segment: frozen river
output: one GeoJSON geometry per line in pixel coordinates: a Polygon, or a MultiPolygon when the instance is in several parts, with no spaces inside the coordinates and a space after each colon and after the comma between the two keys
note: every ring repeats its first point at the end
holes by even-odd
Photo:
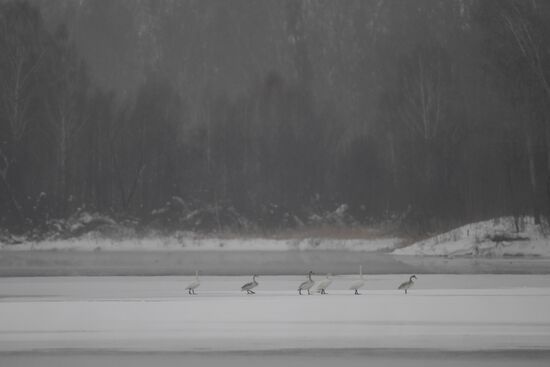
{"type": "Polygon", "coordinates": [[[346,289],[355,276],[343,275],[337,277],[326,295],[298,296],[295,290],[304,276],[262,276],[256,295],[242,295],[239,288],[250,277],[238,276],[204,276],[197,296],[188,296],[183,289],[191,277],[62,277],[0,278],[0,366],[55,366],[68,365],[91,366],[175,366],[187,361],[191,365],[212,365],[239,366],[245,363],[268,366],[285,365],[322,366],[340,363],[351,366],[370,365],[450,366],[472,364],[483,366],[547,366],[550,358],[550,275],[436,275],[419,274],[416,287],[406,296],[394,288],[408,277],[401,275],[370,275],[362,295],[356,296],[346,289]]]}
{"type": "Polygon", "coordinates": [[[253,273],[273,275],[300,275],[310,269],[320,273],[331,273],[347,274],[356,272],[360,264],[371,274],[405,273],[455,273],[550,274],[550,258],[522,257],[455,257],[439,257],[397,256],[382,252],[316,250],[308,251],[159,251],[118,251],[34,250],[32,251],[0,251],[0,276],[45,276],[92,275],[189,275],[199,268],[204,274],[217,275],[247,275],[253,273]]]}

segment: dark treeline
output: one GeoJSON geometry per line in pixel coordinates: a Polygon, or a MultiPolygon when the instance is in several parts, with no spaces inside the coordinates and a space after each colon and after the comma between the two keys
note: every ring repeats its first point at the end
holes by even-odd
{"type": "Polygon", "coordinates": [[[68,216],[81,208],[145,218],[168,203],[240,213],[261,228],[278,228],[311,222],[311,217],[346,204],[352,217],[359,223],[397,218],[423,231],[500,215],[548,215],[550,204],[550,2],[535,0],[285,0],[190,0],[186,1],[118,0],[1,1],[0,6],[0,211],[1,226],[22,229],[68,216]]]}

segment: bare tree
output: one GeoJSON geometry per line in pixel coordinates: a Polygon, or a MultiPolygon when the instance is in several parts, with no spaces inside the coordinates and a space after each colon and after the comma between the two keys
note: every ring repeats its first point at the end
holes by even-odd
{"type": "Polygon", "coordinates": [[[68,160],[77,138],[83,127],[89,120],[86,105],[88,97],[88,82],[85,68],[77,54],[75,45],[69,40],[68,31],[65,26],[60,26],[57,30],[53,40],[53,45],[49,60],[50,79],[49,86],[51,92],[47,98],[46,109],[48,113],[48,119],[51,124],[54,137],[56,152],[56,175],[55,190],[60,205],[61,213],[65,214],[69,195],[68,184],[70,167],[68,160]]]}
{"type": "Polygon", "coordinates": [[[8,122],[7,129],[3,131],[0,152],[2,163],[1,177],[19,222],[22,224],[23,218],[22,206],[20,205],[10,182],[10,173],[13,167],[18,164],[22,141],[28,129],[29,124],[33,118],[32,103],[36,91],[34,87],[37,82],[37,77],[43,64],[45,52],[42,21],[39,12],[26,3],[18,2],[7,2],[0,5],[0,86],[0,97],[5,118],[8,122]]]}

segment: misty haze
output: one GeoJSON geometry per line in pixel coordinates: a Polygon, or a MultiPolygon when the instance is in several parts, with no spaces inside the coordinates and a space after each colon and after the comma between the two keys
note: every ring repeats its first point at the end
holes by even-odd
{"type": "Polygon", "coordinates": [[[8,366],[146,366],[217,365],[390,366],[547,366],[550,359],[550,11],[550,2],[542,0],[0,0],[0,364],[8,366]]]}

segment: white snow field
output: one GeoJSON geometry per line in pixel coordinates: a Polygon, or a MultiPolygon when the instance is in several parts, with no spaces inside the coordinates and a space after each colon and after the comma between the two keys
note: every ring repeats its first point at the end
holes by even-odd
{"type": "Polygon", "coordinates": [[[0,278],[0,366],[60,366],[67,365],[90,366],[140,366],[211,365],[240,366],[246,363],[271,366],[284,364],[308,366],[349,365],[367,365],[456,366],[460,365],[501,366],[547,366],[550,359],[550,275],[435,275],[417,274],[418,280],[407,296],[395,288],[408,277],[404,275],[367,275],[367,282],[361,296],[354,296],[347,288],[357,275],[336,276],[326,295],[297,296],[296,288],[305,276],[260,276],[256,296],[240,293],[240,288],[250,277],[223,277],[203,276],[196,296],[187,295],[183,287],[194,277],[70,277],[0,278]]]}

